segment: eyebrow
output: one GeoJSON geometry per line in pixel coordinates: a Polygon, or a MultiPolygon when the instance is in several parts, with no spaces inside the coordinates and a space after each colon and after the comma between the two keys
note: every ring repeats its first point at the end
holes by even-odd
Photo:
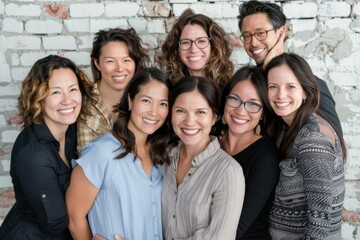
{"type": "MultiPolygon", "coordinates": [[[[153,99],[153,97],[146,95],[142,95],[139,97],[144,97],[148,98],[153,99]]],[[[164,99],[160,99],[160,101],[168,101],[168,98],[164,99]]]]}
{"type": "MultiPolygon", "coordinates": [[[[62,88],[58,86],[50,87],[49,85],[49,89],[60,89],[62,88]]],[[[69,88],[73,87],[79,84],[77,83],[71,85],[67,88],[69,88]]]]}

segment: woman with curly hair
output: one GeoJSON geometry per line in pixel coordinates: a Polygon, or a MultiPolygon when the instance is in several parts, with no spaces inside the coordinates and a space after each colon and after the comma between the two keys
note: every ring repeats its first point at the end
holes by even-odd
{"type": "Polygon", "coordinates": [[[160,65],[168,75],[172,82],[174,83],[185,76],[192,76],[205,77],[211,79],[220,90],[231,77],[233,73],[233,65],[229,58],[232,52],[227,34],[213,19],[202,14],[196,14],[190,9],[186,9],[176,21],[168,34],[162,47],[162,55],[158,57],[160,65]]]}
{"type": "Polygon", "coordinates": [[[0,239],[9,239],[33,240],[52,239],[57,240],[72,239],[68,229],[68,218],[65,203],[65,191],[69,184],[71,169],[70,160],[76,158],[76,122],[78,118],[85,119],[90,102],[95,100],[91,97],[92,83],[80,69],[69,59],[54,55],[50,55],[37,61],[33,66],[23,82],[21,93],[18,99],[18,109],[23,122],[23,129],[17,138],[12,149],[10,173],[14,188],[16,202],[6,217],[0,228],[0,239]]]}
{"type": "Polygon", "coordinates": [[[79,122],[78,131],[78,152],[80,154],[84,146],[111,129],[113,124],[117,118],[117,113],[113,113],[113,107],[120,102],[124,89],[137,71],[143,69],[149,61],[149,58],[141,44],[141,39],[133,28],[126,29],[114,28],[115,29],[101,30],[95,34],[91,55],[91,68],[94,80],[95,92],[98,96],[98,101],[91,107],[92,116],[83,121],[79,122]]]}

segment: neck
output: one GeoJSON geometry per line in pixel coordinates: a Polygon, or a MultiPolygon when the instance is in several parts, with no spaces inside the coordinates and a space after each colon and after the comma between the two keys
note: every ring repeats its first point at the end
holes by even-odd
{"type": "Polygon", "coordinates": [[[263,137],[258,135],[253,132],[252,131],[240,134],[234,134],[229,129],[222,139],[222,147],[229,155],[233,156],[238,153],[244,150],[245,149],[260,138],[263,137]]]}
{"type": "Polygon", "coordinates": [[[103,82],[103,80],[99,82],[98,85],[99,94],[103,102],[107,103],[111,103],[113,105],[118,104],[121,99],[123,92],[123,90],[116,90],[111,88],[104,84],[102,84],[103,82]]]}
{"type": "Polygon", "coordinates": [[[210,135],[209,138],[205,140],[201,143],[196,145],[183,145],[182,150],[181,148],[181,153],[184,158],[185,159],[191,161],[195,158],[195,156],[205,150],[210,143],[211,142],[210,135]]]}

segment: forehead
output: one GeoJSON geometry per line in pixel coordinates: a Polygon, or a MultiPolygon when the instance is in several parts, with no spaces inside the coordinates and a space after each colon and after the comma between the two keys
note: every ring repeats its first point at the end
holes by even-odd
{"type": "Polygon", "coordinates": [[[242,25],[242,31],[244,32],[249,31],[262,30],[267,29],[270,27],[272,27],[272,24],[267,15],[268,14],[262,13],[257,13],[245,17],[243,20],[242,25]]]}
{"type": "Polygon", "coordinates": [[[207,37],[207,34],[204,28],[201,26],[197,24],[186,24],[181,33],[180,39],[184,38],[195,39],[199,37],[207,37]]]}

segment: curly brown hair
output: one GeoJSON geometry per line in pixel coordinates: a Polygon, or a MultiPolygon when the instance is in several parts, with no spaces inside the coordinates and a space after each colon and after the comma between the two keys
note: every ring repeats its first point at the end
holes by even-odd
{"type": "Polygon", "coordinates": [[[87,115],[90,115],[89,109],[90,104],[95,103],[96,99],[93,95],[93,84],[84,72],[76,66],[74,62],[66,58],[55,55],[50,55],[35,62],[25,79],[22,83],[22,87],[20,95],[18,98],[18,109],[24,129],[32,124],[39,124],[43,121],[42,108],[42,102],[47,97],[49,89],[48,84],[50,78],[53,70],[60,69],[69,69],[73,71],[77,77],[79,86],[82,96],[82,104],[79,119],[84,120],[87,115]]]}
{"type": "Polygon", "coordinates": [[[96,68],[95,62],[99,62],[100,57],[102,49],[107,43],[112,42],[122,42],[126,44],[129,52],[129,56],[134,60],[135,64],[135,72],[144,68],[145,68],[150,61],[150,59],[146,52],[146,49],[142,45],[142,41],[137,32],[132,28],[126,29],[116,28],[112,28],[114,29],[101,30],[96,33],[93,42],[92,51],[90,55],[91,59],[91,68],[95,84],[96,83],[100,82],[101,78],[102,78],[101,73],[97,67],[96,68]]]}
{"type": "Polygon", "coordinates": [[[180,60],[178,44],[183,28],[188,24],[196,24],[200,25],[211,39],[210,41],[211,47],[211,54],[209,62],[206,65],[204,69],[205,77],[211,79],[218,88],[221,89],[231,77],[233,73],[233,64],[230,60],[230,56],[232,52],[230,45],[230,41],[228,36],[221,26],[217,24],[214,20],[207,16],[200,14],[196,14],[190,9],[186,9],[182,14],[175,22],[172,28],[168,34],[162,47],[162,54],[157,58],[162,69],[166,72],[173,83],[175,83],[182,78],[190,75],[186,65],[180,60]]]}

